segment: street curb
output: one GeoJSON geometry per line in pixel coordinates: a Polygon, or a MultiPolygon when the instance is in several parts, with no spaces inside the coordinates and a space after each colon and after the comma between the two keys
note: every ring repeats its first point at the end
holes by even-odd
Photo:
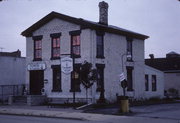
{"type": "Polygon", "coordinates": [[[38,117],[53,118],[67,119],[72,120],[77,120],[86,121],[90,121],[87,119],[83,118],[71,117],[57,116],[53,115],[49,115],[41,113],[41,114],[27,113],[21,113],[15,112],[17,113],[13,112],[10,112],[5,109],[4,110],[0,110],[0,115],[7,115],[22,116],[27,116],[38,117]]]}

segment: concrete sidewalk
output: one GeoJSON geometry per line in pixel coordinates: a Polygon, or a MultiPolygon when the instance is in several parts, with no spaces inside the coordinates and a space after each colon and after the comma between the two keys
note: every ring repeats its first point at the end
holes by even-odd
{"type": "Polygon", "coordinates": [[[55,118],[59,118],[75,120],[82,120],[100,122],[104,122],[119,123],[119,121],[123,121],[121,122],[125,123],[139,122],[145,123],[143,122],[150,123],[157,123],[161,122],[166,123],[175,123],[179,122],[177,120],[167,119],[162,119],[143,117],[139,117],[121,116],[110,115],[96,114],[86,113],[82,113],[82,110],[75,110],[71,108],[49,108],[46,106],[42,107],[44,106],[0,106],[0,114],[11,115],[16,115],[31,116],[42,117],[55,118]]]}
{"type": "MultiPolygon", "coordinates": [[[[76,120],[80,120],[97,121],[101,121],[113,119],[117,119],[119,117],[117,116],[110,115],[96,114],[86,113],[82,113],[82,110],[76,110],[72,108],[49,108],[46,106],[0,106],[0,114],[13,115],[33,116],[40,117],[58,118],[69,119],[76,120]]],[[[121,116],[121,118],[125,118],[127,116],[121,116]]]]}

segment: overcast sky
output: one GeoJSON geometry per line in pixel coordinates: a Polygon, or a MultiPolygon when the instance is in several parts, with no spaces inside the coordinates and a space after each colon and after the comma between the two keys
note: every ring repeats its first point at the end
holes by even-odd
{"type": "MultiPolygon", "coordinates": [[[[105,0],[109,5],[109,24],[113,25],[133,31],[150,36],[150,38],[145,41],[145,57],[148,57],[148,55],[153,53],[157,57],[164,57],[166,53],[173,51],[180,53],[180,2],[177,0],[105,0]]],[[[52,11],[54,11],[71,16],[85,19],[97,22],[99,21],[99,12],[98,3],[103,0],[3,0],[5,1],[0,2],[0,47],[2,47],[4,52],[10,52],[15,51],[19,48],[22,52],[22,56],[26,56],[26,47],[25,38],[19,34],[23,31],[43,17],[48,14],[52,11]]]]}

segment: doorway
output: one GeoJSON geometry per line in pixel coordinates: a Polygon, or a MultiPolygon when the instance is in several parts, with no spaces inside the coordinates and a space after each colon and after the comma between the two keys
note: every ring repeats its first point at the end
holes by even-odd
{"type": "Polygon", "coordinates": [[[42,70],[37,70],[33,71],[30,71],[30,95],[41,95],[41,91],[44,86],[44,71],[42,70]]]}

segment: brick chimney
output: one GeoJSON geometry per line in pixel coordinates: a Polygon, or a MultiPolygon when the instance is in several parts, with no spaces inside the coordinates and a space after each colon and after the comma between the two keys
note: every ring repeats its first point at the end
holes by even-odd
{"type": "Polygon", "coordinates": [[[149,53],[150,59],[154,59],[154,54],[150,54],[149,53]]]}
{"type": "Polygon", "coordinates": [[[103,1],[99,3],[99,23],[101,24],[108,25],[108,3],[107,3],[103,1]]]}

